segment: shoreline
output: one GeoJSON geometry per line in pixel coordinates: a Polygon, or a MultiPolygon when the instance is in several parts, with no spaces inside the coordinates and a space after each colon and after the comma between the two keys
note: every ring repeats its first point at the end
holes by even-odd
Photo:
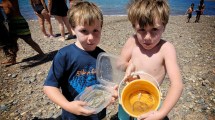
{"type": "MultiPolygon", "coordinates": [[[[123,17],[128,15],[104,15],[104,17],[123,17]]],[[[178,17],[176,16],[180,17],[184,17],[182,16],[186,17],[188,15],[170,15],[170,17],[178,17]]],[[[24,18],[28,21],[38,21],[37,17],[36,19],[30,19],[24,18]]],[[[202,18],[202,16],[211,17],[215,17],[215,15],[201,15],[202,18]]],[[[55,20],[55,19],[52,15],[51,20],[55,20]]],[[[195,14],[191,16],[193,17],[192,18],[196,16],[195,14]]]]}

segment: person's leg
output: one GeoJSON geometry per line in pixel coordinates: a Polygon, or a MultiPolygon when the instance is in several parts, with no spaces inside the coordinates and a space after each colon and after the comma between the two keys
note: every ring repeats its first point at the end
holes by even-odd
{"type": "Polygon", "coordinates": [[[15,64],[16,63],[16,59],[18,50],[18,46],[17,42],[18,38],[14,36],[10,36],[10,38],[8,40],[8,44],[7,45],[3,47],[3,52],[4,50],[5,55],[7,58],[8,59],[0,63],[3,64],[15,64]]]}
{"type": "Polygon", "coordinates": [[[199,22],[200,15],[197,15],[197,22],[199,22]]]}
{"type": "Polygon", "coordinates": [[[187,17],[187,24],[189,21],[189,17],[187,17]]]}
{"type": "Polygon", "coordinates": [[[201,14],[200,14],[198,18],[198,22],[199,22],[201,14]]]}
{"type": "Polygon", "coordinates": [[[16,62],[16,53],[13,53],[13,48],[12,50],[11,46],[4,46],[3,48],[4,54],[5,52],[6,60],[2,62],[0,63],[2,64],[15,64],[16,62]]]}
{"type": "Polygon", "coordinates": [[[37,15],[40,26],[40,28],[41,30],[44,35],[44,37],[49,37],[49,36],[46,32],[44,23],[45,21],[44,17],[42,16],[44,15],[39,14],[35,14],[37,15]]]}
{"type": "Polygon", "coordinates": [[[191,18],[191,17],[189,17],[188,20],[189,23],[191,18]]]}
{"type": "Polygon", "coordinates": [[[200,15],[198,14],[197,13],[195,22],[199,22],[200,15]]]}
{"type": "Polygon", "coordinates": [[[49,34],[51,37],[55,37],[55,34],[54,36],[51,23],[51,19],[50,16],[45,9],[42,11],[42,14],[47,24],[48,28],[49,34]]]}
{"type": "Polygon", "coordinates": [[[195,24],[197,21],[198,14],[196,15],[195,24]]]}
{"type": "Polygon", "coordinates": [[[188,19],[187,17],[188,21],[186,22],[190,22],[190,20],[192,17],[192,13],[190,14],[188,14],[188,19]]]}
{"type": "Polygon", "coordinates": [[[44,53],[41,49],[39,45],[34,41],[33,40],[31,36],[32,35],[27,35],[25,36],[21,36],[20,38],[22,39],[29,45],[37,52],[41,55],[46,55],[44,53]]]}
{"type": "MultiPolygon", "coordinates": [[[[0,25],[0,36],[1,36],[0,40],[1,38],[0,43],[0,49],[2,49],[5,56],[5,60],[0,62],[2,63],[0,64],[15,64],[16,62],[16,54],[18,50],[17,42],[13,42],[12,36],[10,34],[7,28],[3,22],[1,20],[0,25]]],[[[15,38],[14,39],[15,41],[15,38]]]]}
{"type": "Polygon", "coordinates": [[[64,17],[63,16],[63,20],[66,27],[70,35],[74,35],[73,29],[72,28],[67,17],[68,16],[64,17]]]}
{"type": "Polygon", "coordinates": [[[65,33],[64,28],[64,24],[63,20],[61,16],[55,16],[57,15],[54,16],[57,21],[58,22],[61,35],[62,38],[58,39],[64,41],[65,39],[65,33]]]}

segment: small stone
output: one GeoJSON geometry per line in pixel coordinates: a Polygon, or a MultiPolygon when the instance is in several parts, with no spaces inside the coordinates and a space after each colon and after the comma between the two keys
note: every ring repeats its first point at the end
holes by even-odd
{"type": "Polygon", "coordinates": [[[18,74],[12,74],[12,78],[16,78],[18,74]]]}
{"type": "Polygon", "coordinates": [[[61,107],[59,106],[55,107],[58,109],[61,109],[61,107]]]}
{"type": "Polygon", "coordinates": [[[5,111],[9,108],[7,106],[3,104],[4,105],[0,105],[0,110],[5,111]]]}
{"type": "Polygon", "coordinates": [[[189,108],[192,109],[193,107],[193,105],[189,105],[189,108]]]}
{"type": "Polygon", "coordinates": [[[41,112],[37,112],[36,111],[35,116],[41,116],[43,114],[41,112]]]}

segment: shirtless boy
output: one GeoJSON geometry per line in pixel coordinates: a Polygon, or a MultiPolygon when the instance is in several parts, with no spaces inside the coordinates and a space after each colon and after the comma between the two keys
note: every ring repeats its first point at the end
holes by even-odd
{"type": "MultiPolygon", "coordinates": [[[[143,120],[147,119],[148,120],[160,120],[165,118],[180,98],[183,89],[182,78],[181,80],[180,70],[177,62],[176,51],[173,45],[169,42],[165,40],[161,39],[162,34],[164,31],[169,18],[169,7],[166,0],[134,0],[129,4],[128,11],[128,18],[132,25],[136,33],[130,37],[126,42],[121,52],[120,59],[120,66],[124,67],[126,71],[127,76],[131,74],[131,72],[138,71],[143,71],[150,74],[157,80],[159,84],[162,84],[166,74],[168,74],[170,82],[171,83],[166,96],[160,108],[156,111],[151,111],[138,117],[138,119],[143,120]]],[[[129,120],[129,115],[126,119],[126,114],[122,114],[123,112],[119,104],[118,118],[121,120],[129,120]]]]}

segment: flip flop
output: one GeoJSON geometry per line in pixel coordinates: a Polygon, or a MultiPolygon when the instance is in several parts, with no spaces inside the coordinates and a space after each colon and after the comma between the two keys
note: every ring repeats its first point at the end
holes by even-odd
{"type": "Polygon", "coordinates": [[[66,38],[69,39],[76,39],[77,38],[76,35],[70,35],[66,38]]]}

